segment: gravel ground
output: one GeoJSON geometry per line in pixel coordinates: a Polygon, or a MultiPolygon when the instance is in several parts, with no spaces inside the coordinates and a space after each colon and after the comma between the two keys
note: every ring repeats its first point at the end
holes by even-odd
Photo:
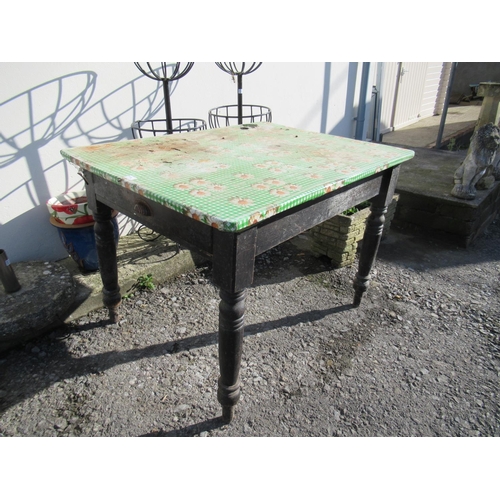
{"type": "Polygon", "coordinates": [[[137,292],[123,302],[121,322],[110,326],[103,309],[19,348],[0,354],[0,436],[500,436],[500,414],[498,405],[500,334],[499,278],[500,270],[500,223],[498,219],[472,247],[465,249],[399,228],[393,228],[381,246],[371,285],[358,310],[350,307],[355,266],[336,270],[326,260],[313,257],[308,250],[305,236],[258,257],[254,285],[248,292],[245,337],[241,376],[243,392],[231,425],[222,424],[216,394],[218,371],[217,346],[218,292],[211,282],[210,267],[203,267],[149,291],[137,292]]]}

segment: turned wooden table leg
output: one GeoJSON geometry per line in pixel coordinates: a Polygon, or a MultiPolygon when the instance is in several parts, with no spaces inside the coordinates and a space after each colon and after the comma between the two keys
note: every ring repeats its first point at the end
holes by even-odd
{"type": "Polygon", "coordinates": [[[222,407],[224,421],[229,422],[233,419],[234,407],[240,398],[240,370],[243,339],[246,289],[253,283],[253,277],[257,231],[255,227],[249,230],[239,233],[222,232],[217,230],[213,230],[213,275],[214,283],[220,287],[219,324],[219,354],[220,376],[218,383],[218,400],[222,407]]]}
{"type": "Polygon", "coordinates": [[[97,201],[97,210],[94,211],[95,226],[94,227],[100,274],[103,284],[103,303],[108,308],[110,320],[114,323],[118,322],[119,318],[118,310],[121,299],[120,288],[118,284],[118,277],[116,247],[112,217],[112,209],[97,201]]]}
{"type": "Polygon", "coordinates": [[[398,179],[400,166],[384,171],[379,194],[371,201],[371,213],[368,219],[365,231],[360,255],[358,271],[353,284],[355,290],[354,305],[356,308],[360,305],[362,297],[369,285],[370,279],[370,272],[375,261],[384,228],[385,216],[387,212],[388,206],[392,200],[398,179]]]}
{"type": "Polygon", "coordinates": [[[230,422],[233,417],[233,410],[240,397],[240,378],[239,376],[241,361],[244,327],[245,299],[246,291],[232,292],[221,290],[220,295],[221,299],[219,309],[219,337],[218,341],[219,349],[219,354],[220,376],[218,383],[218,400],[222,407],[223,411],[222,417],[225,422],[230,422]]]}
{"type": "Polygon", "coordinates": [[[385,215],[387,212],[387,206],[377,207],[372,205],[371,209],[371,213],[368,219],[363,240],[363,243],[360,255],[358,272],[354,280],[355,297],[354,298],[354,306],[357,307],[360,305],[362,297],[369,285],[370,279],[370,273],[375,260],[383,231],[385,219],[385,215]]]}

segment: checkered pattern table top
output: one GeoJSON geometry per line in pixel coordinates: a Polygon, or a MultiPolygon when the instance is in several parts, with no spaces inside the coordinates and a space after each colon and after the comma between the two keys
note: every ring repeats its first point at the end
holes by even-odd
{"type": "Polygon", "coordinates": [[[395,147],[291,128],[271,123],[260,123],[233,126],[224,128],[86,146],[62,150],[62,156],[75,165],[107,179],[147,198],[223,231],[238,231],[276,214],[411,159],[414,155],[413,151],[395,147]]]}

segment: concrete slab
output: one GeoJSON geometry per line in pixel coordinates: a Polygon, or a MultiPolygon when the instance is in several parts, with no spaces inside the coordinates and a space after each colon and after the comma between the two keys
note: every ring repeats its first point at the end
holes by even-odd
{"type": "Polygon", "coordinates": [[[492,189],[482,191],[478,190],[475,200],[463,200],[453,197],[450,193],[453,186],[454,173],[465,157],[466,151],[461,153],[422,148],[413,148],[416,157],[402,165],[396,191],[400,195],[394,219],[395,224],[412,224],[430,232],[437,236],[444,237],[463,247],[469,246],[476,238],[480,236],[495,217],[500,209],[500,182],[495,183],[492,189]]]}
{"type": "MultiPolygon", "coordinates": [[[[401,192],[412,192],[412,193],[444,200],[450,203],[462,205],[465,201],[453,197],[449,194],[454,185],[453,180],[454,173],[465,157],[465,153],[459,153],[440,150],[413,147],[412,150],[415,151],[415,158],[401,165],[401,173],[398,181],[397,190],[401,192]]],[[[471,201],[477,203],[476,199],[471,201]]]]}
{"type": "MultiPolygon", "coordinates": [[[[422,119],[413,124],[397,130],[384,134],[382,140],[383,143],[392,144],[397,144],[411,148],[416,147],[431,148],[435,147],[441,122],[441,115],[434,116],[422,119]]],[[[446,147],[452,139],[458,138],[473,131],[477,122],[480,112],[482,104],[480,100],[476,100],[469,103],[463,103],[459,105],[449,106],[447,113],[446,118],[442,141],[442,147],[446,147]]]]}

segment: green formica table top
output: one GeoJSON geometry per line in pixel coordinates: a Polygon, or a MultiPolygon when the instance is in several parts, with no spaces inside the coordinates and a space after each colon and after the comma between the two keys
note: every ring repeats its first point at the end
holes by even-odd
{"type": "Polygon", "coordinates": [[[62,150],[61,155],[73,164],[145,197],[223,231],[238,231],[269,217],[413,158],[414,152],[410,150],[297,129],[271,123],[234,125],[223,128],[101,144],[62,150]]]}

